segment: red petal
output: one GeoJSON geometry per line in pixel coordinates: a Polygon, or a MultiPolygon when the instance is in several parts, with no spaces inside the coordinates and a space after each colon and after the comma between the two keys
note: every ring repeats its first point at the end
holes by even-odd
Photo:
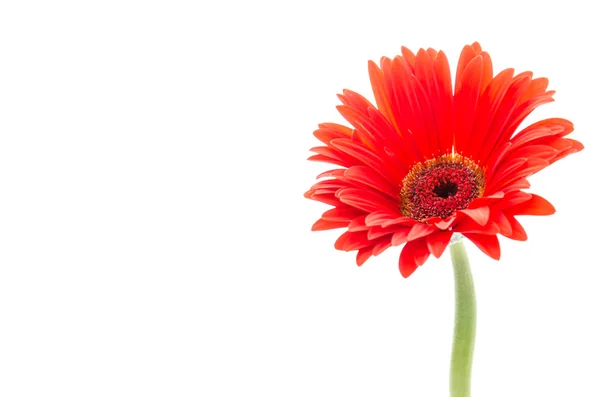
{"type": "Polygon", "coordinates": [[[518,205],[508,209],[506,211],[513,215],[550,215],[555,213],[556,211],[552,204],[545,199],[538,195],[532,194],[530,200],[518,205]]]}
{"type": "Polygon", "coordinates": [[[487,206],[498,201],[504,197],[504,192],[503,194],[502,190],[491,195],[481,197],[474,200],[470,203],[469,208],[477,208],[485,206],[487,206]]]}
{"type": "Polygon", "coordinates": [[[334,248],[338,250],[345,250],[344,248],[349,238],[352,234],[352,233],[347,231],[343,233],[342,233],[335,242],[334,244],[334,248]]]}
{"type": "MultiPolygon", "coordinates": [[[[498,182],[511,176],[527,162],[527,159],[524,158],[520,159],[512,159],[508,162],[504,162],[496,168],[496,170],[493,175],[487,175],[492,179],[489,181],[493,184],[497,184],[498,182]]],[[[491,190],[491,186],[486,186],[486,193],[495,190],[491,190]]]]}
{"type": "Polygon", "coordinates": [[[416,240],[426,236],[438,230],[436,226],[424,224],[425,223],[416,223],[412,228],[408,236],[408,241],[416,240]]]}
{"type": "Polygon", "coordinates": [[[347,169],[332,169],[334,170],[329,170],[322,173],[318,175],[316,179],[320,179],[326,177],[330,177],[343,176],[343,175],[346,170],[347,169]]]}
{"type": "Polygon", "coordinates": [[[503,187],[502,191],[506,193],[509,192],[522,189],[527,189],[530,187],[530,183],[524,178],[521,179],[514,182],[510,183],[503,187]]]}
{"type": "Polygon", "coordinates": [[[318,219],[313,225],[311,229],[313,231],[319,231],[328,230],[345,227],[348,226],[349,222],[337,222],[327,221],[322,219],[318,219]]]}
{"type": "Polygon", "coordinates": [[[434,62],[434,69],[437,80],[438,104],[438,108],[436,112],[436,118],[438,125],[440,148],[443,151],[451,149],[454,137],[451,129],[452,121],[452,115],[453,99],[451,75],[447,57],[441,50],[435,57],[434,62]]]}
{"type": "MultiPolygon", "coordinates": [[[[383,149],[382,145],[388,137],[391,140],[394,136],[387,130],[392,128],[389,123],[382,127],[373,121],[370,117],[369,112],[365,109],[361,111],[349,106],[337,106],[337,109],[343,117],[355,127],[353,138],[360,138],[356,142],[374,152],[382,153],[383,149]]],[[[335,145],[335,140],[332,140],[330,144],[335,145]]],[[[378,113],[380,111],[375,110],[373,110],[378,113]]]]}
{"type": "MultiPolygon", "coordinates": [[[[347,139],[335,139],[331,141],[331,145],[348,157],[347,163],[352,159],[354,160],[354,164],[349,164],[345,166],[359,165],[363,164],[366,166],[378,171],[379,174],[383,177],[389,177],[394,175],[394,171],[386,164],[371,150],[357,143],[347,139]]],[[[342,156],[337,155],[339,159],[342,156]]],[[[346,161],[346,158],[341,159],[346,161]]]]}
{"type": "Polygon", "coordinates": [[[387,235],[391,242],[391,235],[395,233],[404,229],[404,227],[399,226],[401,227],[396,226],[398,227],[385,228],[379,227],[375,227],[368,230],[368,239],[370,240],[374,240],[387,235]]]}
{"type": "Polygon", "coordinates": [[[368,259],[372,256],[373,248],[373,246],[369,246],[359,249],[359,250],[356,257],[356,262],[358,266],[362,266],[366,261],[368,259]]]}
{"type": "Polygon", "coordinates": [[[344,89],[342,94],[338,95],[338,97],[343,104],[350,107],[355,109],[365,114],[368,108],[373,106],[368,100],[361,95],[351,90],[344,89]]]}
{"type": "Polygon", "coordinates": [[[501,208],[509,208],[514,207],[520,204],[528,201],[531,199],[532,195],[528,193],[520,191],[514,191],[506,194],[505,198],[497,205],[501,208]]]}
{"type": "Polygon", "coordinates": [[[397,204],[387,196],[378,193],[370,190],[355,188],[339,189],[336,194],[340,201],[355,208],[368,212],[373,212],[387,209],[391,211],[396,210],[397,204]]]}
{"type": "Polygon", "coordinates": [[[511,215],[506,215],[507,218],[511,225],[512,230],[510,235],[505,235],[505,236],[514,240],[521,241],[526,241],[528,237],[525,230],[519,222],[511,215]]]}
{"type": "Polygon", "coordinates": [[[477,56],[470,61],[457,81],[454,98],[455,129],[455,145],[456,149],[459,153],[467,148],[471,137],[476,114],[483,74],[483,60],[481,56],[477,56]]]}
{"type": "Polygon", "coordinates": [[[350,232],[346,231],[335,241],[334,247],[338,250],[347,251],[351,251],[359,249],[373,244],[369,241],[368,236],[366,231],[356,232],[350,232]]]}
{"type": "Polygon", "coordinates": [[[392,238],[392,243],[395,247],[396,246],[403,244],[408,241],[408,235],[411,229],[412,228],[408,227],[399,230],[395,232],[392,238]]]}
{"type": "Polygon", "coordinates": [[[429,251],[437,258],[441,257],[441,256],[449,243],[453,233],[448,231],[438,231],[438,232],[431,234],[426,237],[427,246],[429,251]]]}
{"type": "Polygon", "coordinates": [[[550,164],[548,161],[538,158],[529,158],[519,170],[514,171],[509,175],[502,178],[494,178],[494,182],[489,188],[491,191],[496,190],[500,190],[507,186],[509,186],[513,183],[522,179],[530,176],[538,172],[542,169],[546,167],[550,164]]]}
{"type": "Polygon", "coordinates": [[[341,204],[341,203],[334,193],[323,193],[323,194],[316,192],[311,193],[313,194],[307,195],[308,191],[305,195],[307,198],[327,204],[333,206],[337,206],[341,204]]]}
{"type": "Polygon", "coordinates": [[[576,140],[567,138],[565,139],[570,142],[572,144],[572,148],[578,150],[576,151],[580,151],[584,149],[584,145],[580,142],[576,140]]]}
{"type": "Polygon", "coordinates": [[[322,142],[328,144],[332,139],[341,138],[351,138],[352,129],[342,125],[331,123],[329,124],[321,124],[318,129],[313,132],[313,135],[322,142]]]}
{"type": "Polygon", "coordinates": [[[508,236],[512,234],[512,227],[510,222],[506,215],[501,211],[497,211],[493,214],[492,218],[493,222],[498,225],[499,229],[499,233],[505,236],[508,236]]]}
{"type": "Polygon", "coordinates": [[[390,100],[385,87],[385,82],[383,76],[383,74],[377,65],[373,62],[369,61],[368,67],[370,78],[371,84],[377,105],[377,108],[383,113],[387,120],[397,128],[396,122],[393,115],[390,104],[390,100]]]}
{"type": "Polygon", "coordinates": [[[510,125],[515,118],[515,108],[517,108],[519,101],[531,83],[531,72],[525,72],[514,77],[500,104],[496,110],[492,121],[486,131],[487,138],[485,144],[479,147],[480,155],[485,159],[489,157],[489,154],[493,152],[494,148],[503,145],[512,136],[512,131],[509,131],[507,126],[510,125]]]}
{"type": "Polygon", "coordinates": [[[490,211],[489,207],[485,206],[483,207],[475,208],[471,209],[467,209],[456,211],[466,215],[482,226],[486,225],[489,219],[490,211]]]}
{"type": "Polygon", "coordinates": [[[329,157],[324,155],[317,154],[315,155],[309,156],[307,160],[312,161],[320,162],[324,162],[341,166],[347,166],[346,162],[336,158],[329,157]]]}
{"type": "Polygon", "coordinates": [[[402,276],[406,278],[410,276],[415,271],[417,267],[425,263],[430,254],[425,239],[421,239],[409,242],[403,247],[399,260],[399,269],[402,276]]]}
{"type": "Polygon", "coordinates": [[[399,188],[395,188],[385,179],[380,176],[377,172],[366,166],[353,166],[344,172],[344,176],[348,179],[374,189],[391,197],[397,199],[399,192],[399,188]]]}
{"type": "Polygon", "coordinates": [[[347,168],[348,166],[361,164],[357,159],[350,156],[334,147],[328,146],[321,146],[317,147],[314,147],[308,150],[318,154],[315,156],[309,157],[309,160],[317,161],[326,161],[335,164],[341,165],[347,168]],[[327,159],[323,160],[319,157],[319,155],[327,159]]]}
{"type": "Polygon", "coordinates": [[[414,219],[402,216],[400,216],[396,218],[388,221],[382,224],[382,227],[386,228],[392,226],[396,225],[411,226],[418,222],[414,220],[414,219]]]}
{"type": "Polygon", "coordinates": [[[480,48],[479,52],[482,57],[483,63],[483,72],[481,88],[481,93],[483,93],[493,79],[493,68],[492,61],[490,55],[486,52],[482,52],[480,48]]]}
{"type": "Polygon", "coordinates": [[[546,119],[533,124],[527,127],[515,135],[511,140],[516,148],[528,142],[535,143],[533,142],[549,136],[564,136],[572,132],[574,128],[572,123],[565,119],[554,118],[550,119],[546,119]]]}
{"type": "Polygon", "coordinates": [[[453,225],[456,220],[456,216],[454,215],[445,220],[435,223],[435,227],[436,225],[439,229],[444,230],[448,229],[449,227],[453,225]]]}
{"type": "Polygon", "coordinates": [[[392,247],[391,239],[385,239],[387,240],[378,243],[373,246],[373,251],[372,251],[374,256],[377,256],[382,253],[388,248],[392,247]]]}
{"type": "Polygon", "coordinates": [[[507,155],[516,158],[530,158],[535,157],[540,158],[544,160],[549,160],[555,156],[558,152],[555,148],[540,144],[535,145],[528,145],[517,149],[517,150],[512,151],[507,155]]]}
{"type": "Polygon", "coordinates": [[[498,260],[500,259],[500,248],[498,239],[496,235],[489,235],[465,233],[464,236],[473,242],[480,250],[493,259],[498,260]]]}
{"type": "Polygon", "coordinates": [[[463,74],[467,66],[471,61],[477,54],[477,53],[473,47],[469,45],[465,45],[462,50],[460,55],[458,64],[456,72],[456,82],[461,81],[463,74]]]}
{"type": "Polygon", "coordinates": [[[390,213],[389,211],[376,211],[369,214],[365,219],[365,224],[370,227],[375,226],[380,226],[389,221],[397,218],[397,214],[390,213]]]}
{"type": "Polygon", "coordinates": [[[403,56],[406,63],[410,68],[413,68],[415,63],[415,56],[413,52],[411,50],[404,46],[402,46],[401,49],[402,56],[403,56]]]}
{"type": "Polygon", "coordinates": [[[493,150],[493,145],[496,141],[497,135],[490,135],[488,132],[491,128],[493,122],[497,112],[512,81],[514,69],[506,69],[497,74],[489,84],[482,98],[482,106],[479,107],[476,122],[475,131],[486,131],[486,134],[476,134],[471,143],[473,158],[475,160],[486,160],[488,151],[493,150]]]}
{"type": "Polygon", "coordinates": [[[458,219],[456,224],[452,231],[457,232],[464,233],[493,234],[497,234],[499,231],[499,226],[492,222],[489,222],[483,226],[475,222],[469,218],[464,216],[460,219],[458,219]]]}
{"type": "Polygon", "coordinates": [[[323,220],[335,222],[348,222],[361,215],[364,214],[363,212],[354,208],[350,207],[338,207],[325,211],[321,217],[323,220]]]}
{"type": "Polygon", "coordinates": [[[369,227],[365,225],[365,220],[367,215],[364,215],[354,219],[349,223],[348,228],[349,231],[360,231],[367,230],[370,228],[369,227]]]}
{"type": "Polygon", "coordinates": [[[547,78],[537,78],[533,79],[527,91],[522,98],[520,102],[524,102],[540,94],[545,92],[548,86],[549,82],[547,78]]]}

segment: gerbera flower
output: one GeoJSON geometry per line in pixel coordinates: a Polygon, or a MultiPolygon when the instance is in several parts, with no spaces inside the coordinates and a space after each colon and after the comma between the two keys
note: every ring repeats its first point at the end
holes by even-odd
{"type": "Polygon", "coordinates": [[[312,230],[346,229],[335,243],[335,248],[344,251],[357,250],[356,263],[360,265],[390,247],[404,244],[399,259],[399,270],[407,278],[432,255],[440,258],[454,233],[461,233],[486,254],[495,259],[500,257],[498,234],[514,240],[526,240],[527,236],[516,215],[550,215],[556,210],[545,198],[522,190],[530,187],[527,178],[560,159],[583,149],[582,143],[565,137],[573,131],[572,122],[559,118],[545,119],[516,132],[522,121],[538,106],[553,101],[547,78],[534,78],[531,72],[516,74],[512,68],[493,75],[491,57],[476,42],[463,48],[457,67],[454,91],[448,61],[443,51],[421,49],[415,54],[403,47],[401,55],[392,59],[383,57],[379,65],[369,61],[369,73],[376,106],[357,93],[345,89],[339,97],[342,104],[336,108],[352,127],[331,123],[320,124],[314,135],[325,145],[310,149],[316,154],[308,159],[334,164],[339,167],[318,175],[319,181],[304,195],[308,198],[332,205],[313,226],[312,230]]]}

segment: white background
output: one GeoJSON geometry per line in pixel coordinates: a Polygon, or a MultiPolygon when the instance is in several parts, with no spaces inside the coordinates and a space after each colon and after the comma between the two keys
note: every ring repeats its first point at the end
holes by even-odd
{"type": "Polygon", "coordinates": [[[599,59],[596,39],[600,34],[592,2],[519,2],[320,1],[194,1],[2,2],[0,9],[0,396],[446,396],[453,315],[453,286],[449,255],[430,261],[406,281],[397,270],[398,247],[357,268],[352,254],[335,251],[332,245],[340,231],[312,233],[309,228],[326,206],[301,197],[327,165],[305,162],[309,148],[319,143],[311,135],[318,122],[340,121],[335,94],[347,87],[371,97],[366,60],[398,54],[400,46],[443,48],[454,67],[462,46],[477,39],[492,56],[496,71],[510,67],[548,77],[557,101],[538,110],[528,121],[553,116],[571,118],[586,149],[532,177],[533,191],[547,197],[558,210],[552,217],[522,218],[531,239],[524,243],[502,239],[502,261],[494,262],[469,245],[478,295],[479,319],[473,378],[473,396],[599,396],[600,350],[598,229],[599,59]]]}

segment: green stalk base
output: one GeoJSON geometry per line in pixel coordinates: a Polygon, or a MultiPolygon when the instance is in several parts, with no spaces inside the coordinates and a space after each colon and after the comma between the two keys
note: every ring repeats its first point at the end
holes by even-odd
{"type": "Polygon", "coordinates": [[[466,251],[462,240],[450,245],[450,251],[453,265],[455,282],[455,321],[450,373],[450,397],[470,397],[471,374],[476,330],[476,304],[474,284],[466,251]]]}

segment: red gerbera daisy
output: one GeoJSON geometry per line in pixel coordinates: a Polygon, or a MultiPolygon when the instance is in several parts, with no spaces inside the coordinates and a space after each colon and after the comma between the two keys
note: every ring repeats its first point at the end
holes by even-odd
{"type": "Polygon", "coordinates": [[[571,121],[558,118],[542,120],[515,133],[520,124],[536,107],[552,101],[553,91],[547,91],[547,78],[534,78],[531,72],[516,74],[512,68],[493,75],[491,58],[478,43],[464,46],[458,63],[454,93],[447,58],[442,51],[420,49],[416,55],[403,46],[401,55],[391,59],[383,56],[379,66],[369,61],[369,74],[377,107],[355,92],[345,90],[339,97],[342,103],[337,109],[353,128],[331,123],[320,124],[314,135],[326,145],[310,149],[316,154],[308,159],[331,163],[340,167],[318,175],[319,181],[304,195],[308,198],[332,205],[313,226],[313,230],[348,228],[335,242],[335,248],[346,251],[359,250],[356,259],[358,266],[390,247],[404,244],[399,260],[400,273],[407,278],[432,255],[440,257],[454,233],[461,233],[491,258],[500,259],[499,234],[515,240],[526,240],[527,235],[515,215],[549,215],[555,212],[554,207],[542,197],[521,190],[529,188],[528,177],[558,160],[583,149],[582,143],[565,137],[574,130],[571,121]]]}

